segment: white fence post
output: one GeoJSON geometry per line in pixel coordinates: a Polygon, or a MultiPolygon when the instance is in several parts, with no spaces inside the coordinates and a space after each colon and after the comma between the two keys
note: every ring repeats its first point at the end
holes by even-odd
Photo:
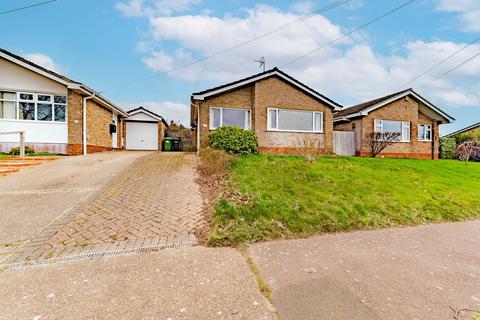
{"type": "Polygon", "coordinates": [[[0,135],[4,135],[19,134],[20,138],[20,149],[19,154],[20,152],[20,157],[25,157],[25,131],[16,131],[12,132],[0,132],[0,135]]]}

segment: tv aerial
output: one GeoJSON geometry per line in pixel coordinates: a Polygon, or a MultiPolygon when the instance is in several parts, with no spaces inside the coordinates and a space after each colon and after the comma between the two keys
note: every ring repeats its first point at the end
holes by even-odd
{"type": "Polygon", "coordinates": [[[265,72],[266,67],[266,63],[265,58],[266,57],[262,56],[257,60],[254,61],[258,63],[259,63],[259,68],[263,68],[263,72],[265,72]]]}

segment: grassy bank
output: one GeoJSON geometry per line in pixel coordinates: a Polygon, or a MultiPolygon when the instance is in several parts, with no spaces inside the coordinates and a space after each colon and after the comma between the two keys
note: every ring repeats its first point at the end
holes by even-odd
{"type": "Polygon", "coordinates": [[[467,166],[459,161],[439,161],[396,159],[347,158],[323,157],[313,164],[309,164],[300,158],[292,156],[250,156],[242,158],[233,166],[231,180],[232,189],[239,190],[227,199],[222,199],[216,206],[213,232],[209,239],[210,245],[236,245],[241,243],[288,237],[298,237],[321,233],[446,221],[459,221],[480,216],[480,163],[471,163],[467,166]]]}

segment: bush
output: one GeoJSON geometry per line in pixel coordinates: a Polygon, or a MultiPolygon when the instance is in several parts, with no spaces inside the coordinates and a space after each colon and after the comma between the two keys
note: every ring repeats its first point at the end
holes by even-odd
{"type": "Polygon", "coordinates": [[[241,129],[237,127],[229,126],[224,126],[226,127],[221,127],[209,133],[209,141],[211,146],[215,149],[223,150],[227,152],[227,153],[245,155],[254,154],[258,153],[258,141],[256,135],[254,131],[249,131],[241,129]]]}
{"type": "Polygon", "coordinates": [[[457,148],[457,144],[455,138],[451,137],[447,137],[445,138],[441,138],[440,141],[440,157],[443,159],[455,159],[455,153],[457,148]]]}
{"type": "Polygon", "coordinates": [[[232,166],[237,159],[237,157],[222,150],[217,150],[207,147],[202,149],[200,155],[201,160],[198,168],[201,173],[207,176],[212,176],[217,175],[219,176],[228,175],[232,166]]]}
{"type": "Polygon", "coordinates": [[[480,141],[472,140],[473,141],[468,141],[463,143],[459,145],[455,153],[456,157],[460,160],[465,161],[467,164],[469,160],[474,161],[480,161],[480,141]]]}
{"type": "MultiPolygon", "coordinates": [[[[9,155],[16,156],[16,155],[20,155],[20,147],[15,147],[10,150],[9,155]]],[[[33,154],[36,152],[33,149],[27,146],[25,148],[25,154],[33,154]]]]}

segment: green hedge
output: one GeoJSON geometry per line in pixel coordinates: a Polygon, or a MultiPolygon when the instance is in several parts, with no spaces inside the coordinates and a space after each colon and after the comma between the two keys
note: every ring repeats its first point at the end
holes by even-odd
{"type": "Polygon", "coordinates": [[[226,127],[221,127],[209,133],[209,141],[211,146],[215,149],[223,150],[229,153],[234,154],[246,155],[258,153],[258,142],[257,137],[254,131],[249,131],[241,129],[237,127],[229,126],[224,126],[226,127]]]}
{"type": "Polygon", "coordinates": [[[440,157],[443,159],[455,159],[455,155],[457,147],[457,143],[455,138],[451,137],[452,138],[441,138],[440,141],[440,157]]]}

